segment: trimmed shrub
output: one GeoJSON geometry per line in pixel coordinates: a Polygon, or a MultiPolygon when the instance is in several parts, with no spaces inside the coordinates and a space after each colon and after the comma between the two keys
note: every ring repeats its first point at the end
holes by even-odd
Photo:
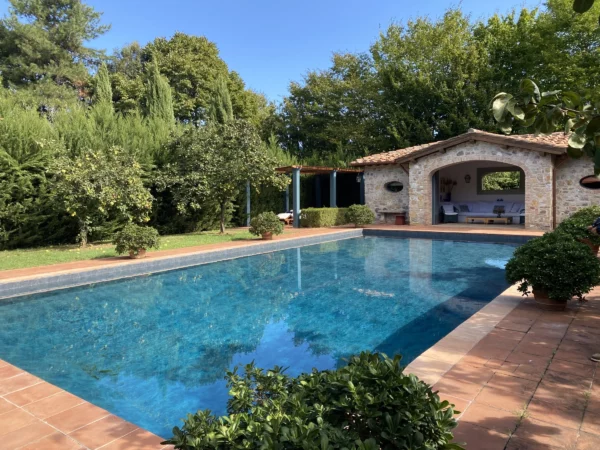
{"type": "Polygon", "coordinates": [[[578,240],[588,240],[593,245],[600,245],[600,235],[594,234],[588,231],[588,229],[600,215],[600,206],[593,206],[581,209],[580,209],[565,220],[557,227],[557,230],[568,234],[578,240]]]}
{"type": "Polygon", "coordinates": [[[600,262],[597,257],[590,252],[588,246],[572,239],[569,235],[556,231],[537,238],[533,239],[515,250],[514,254],[506,266],[506,278],[511,283],[520,283],[518,289],[525,295],[529,294],[530,288],[545,291],[550,299],[557,300],[569,300],[573,297],[581,298],[595,286],[600,284],[600,262]]]}
{"type": "Polygon", "coordinates": [[[249,363],[242,374],[238,374],[238,367],[226,375],[230,396],[228,403],[228,416],[217,418],[208,411],[200,411],[186,418],[182,429],[175,427],[173,431],[174,436],[162,444],[170,444],[181,450],[286,449],[338,449],[361,450],[398,449],[429,450],[438,449],[454,450],[463,448],[452,443],[452,430],[456,425],[453,406],[447,401],[442,401],[431,387],[414,376],[403,373],[399,355],[391,359],[384,355],[365,352],[350,358],[348,365],[335,370],[313,371],[294,378],[287,376],[280,366],[266,372],[249,363]]]}
{"type": "Polygon", "coordinates": [[[137,254],[141,250],[146,250],[150,248],[158,248],[160,241],[158,231],[151,227],[145,226],[141,226],[134,224],[128,224],[119,232],[115,236],[113,242],[115,245],[115,249],[118,254],[129,253],[137,254]]]}
{"type": "Polygon", "coordinates": [[[275,235],[278,235],[282,233],[284,228],[282,223],[274,212],[264,212],[255,217],[251,219],[249,231],[252,235],[260,236],[264,234],[271,233],[275,235]]]}
{"type": "Polygon", "coordinates": [[[347,208],[307,208],[302,210],[300,219],[302,227],[316,228],[319,227],[328,227],[347,224],[346,217],[347,208]]]}
{"type": "Polygon", "coordinates": [[[357,205],[352,205],[347,209],[346,216],[346,222],[354,224],[355,227],[361,226],[368,225],[373,223],[375,219],[375,215],[369,207],[365,205],[357,205]]]}

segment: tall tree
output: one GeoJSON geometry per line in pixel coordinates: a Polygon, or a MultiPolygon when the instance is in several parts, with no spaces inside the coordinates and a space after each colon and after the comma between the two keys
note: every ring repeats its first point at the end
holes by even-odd
{"type": "Polygon", "coordinates": [[[392,24],[371,48],[377,72],[383,86],[383,112],[389,124],[390,132],[407,144],[417,144],[450,137],[463,133],[470,127],[484,129],[493,126],[492,118],[486,117],[487,98],[479,83],[480,76],[487,63],[485,47],[474,38],[469,18],[456,8],[446,12],[440,20],[432,21],[427,18],[418,18],[404,25],[392,24]]]}
{"type": "Polygon", "coordinates": [[[173,124],[175,120],[173,106],[173,102],[171,89],[166,78],[161,75],[156,60],[150,64],[146,89],[146,104],[147,114],[149,118],[157,119],[169,124],[173,124]]]}
{"type": "Polygon", "coordinates": [[[213,122],[223,124],[233,120],[233,110],[230,93],[225,78],[221,76],[219,76],[216,81],[209,103],[208,110],[209,120],[213,122]]]}
{"type": "Polygon", "coordinates": [[[388,149],[398,144],[388,131],[387,126],[381,115],[380,83],[375,74],[372,60],[367,54],[335,54],[331,68],[320,72],[309,72],[302,83],[291,83],[289,96],[285,99],[280,113],[281,125],[278,131],[280,142],[285,149],[305,162],[330,159],[329,155],[340,151],[345,155],[341,158],[348,160],[358,156],[388,149]]]}
{"type": "Polygon", "coordinates": [[[110,72],[114,103],[115,110],[124,114],[133,113],[139,110],[146,92],[146,87],[143,80],[145,76],[143,56],[143,48],[136,42],[125,46],[114,53],[108,66],[110,72]]]}
{"type": "Polygon", "coordinates": [[[5,84],[12,84],[16,86],[29,86],[50,81],[60,85],[66,85],[80,90],[88,77],[87,67],[97,64],[102,53],[87,46],[88,42],[105,33],[110,27],[100,23],[101,14],[80,0],[10,0],[9,14],[0,21],[0,68],[5,84]]]}
{"type": "Polygon", "coordinates": [[[218,212],[221,232],[225,231],[227,211],[249,179],[256,190],[261,186],[275,186],[282,189],[290,180],[274,172],[278,162],[268,154],[258,134],[252,125],[245,121],[235,120],[224,123],[214,123],[195,129],[190,129],[179,139],[172,144],[171,149],[172,163],[162,172],[161,181],[162,187],[170,189],[180,214],[187,214],[199,210],[216,208],[218,212]]]}
{"type": "Polygon", "coordinates": [[[96,74],[95,78],[94,87],[94,95],[93,100],[95,104],[104,104],[112,106],[112,101],[113,97],[110,79],[107,67],[105,63],[102,63],[96,74]]]}
{"type": "Polygon", "coordinates": [[[207,119],[207,111],[214,84],[219,75],[227,76],[228,72],[227,65],[219,56],[217,46],[205,37],[192,36],[182,33],[175,33],[171,39],[157,38],[144,48],[145,60],[156,60],[161,73],[167,78],[173,91],[175,114],[179,120],[188,121],[199,121],[207,119]]]}

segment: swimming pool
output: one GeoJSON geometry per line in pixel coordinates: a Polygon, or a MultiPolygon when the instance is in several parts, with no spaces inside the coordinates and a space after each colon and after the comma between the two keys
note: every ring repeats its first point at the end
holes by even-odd
{"type": "Polygon", "coordinates": [[[504,265],[515,249],[514,245],[368,237],[337,241],[203,265],[185,269],[0,301],[0,358],[26,370],[163,437],[170,437],[172,427],[189,412],[208,408],[219,414],[225,412],[227,392],[223,378],[225,369],[254,360],[259,367],[289,366],[288,374],[337,367],[348,356],[364,349],[403,354],[406,365],[508,287],[504,279],[504,265]]]}

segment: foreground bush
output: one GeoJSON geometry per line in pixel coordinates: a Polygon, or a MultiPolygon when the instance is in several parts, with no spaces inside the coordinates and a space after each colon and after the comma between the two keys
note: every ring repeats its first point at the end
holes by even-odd
{"type": "Polygon", "coordinates": [[[346,214],[348,208],[307,208],[302,210],[300,219],[302,227],[316,228],[319,227],[329,227],[339,225],[343,225],[347,223],[346,214]]]}
{"type": "Polygon", "coordinates": [[[588,241],[592,246],[596,246],[600,245],[600,235],[591,233],[588,229],[600,215],[600,206],[590,206],[592,207],[583,208],[574,213],[557,227],[557,230],[568,234],[575,239],[585,242],[588,241]]]}
{"type": "Polygon", "coordinates": [[[392,359],[378,354],[362,353],[351,358],[348,365],[337,370],[317,371],[294,378],[286,376],[280,366],[266,372],[249,364],[241,376],[236,369],[226,375],[231,397],[228,402],[229,416],[218,418],[206,410],[186,417],[182,430],[175,426],[172,438],[164,443],[182,450],[217,449],[360,449],[364,450],[395,449],[427,450],[432,449],[461,449],[458,445],[450,443],[453,437],[451,431],[456,426],[453,407],[446,401],[441,401],[429,386],[412,375],[404,375],[399,356],[392,359]]]}
{"type": "Polygon", "coordinates": [[[271,234],[280,235],[283,231],[283,225],[275,213],[271,212],[264,212],[255,217],[251,219],[249,231],[252,235],[261,236],[271,234]]]}
{"type": "Polygon", "coordinates": [[[375,215],[369,207],[365,205],[360,205],[356,204],[358,205],[353,205],[348,208],[346,214],[346,222],[350,223],[355,225],[355,227],[361,226],[368,225],[373,223],[375,219],[375,215]]]}
{"type": "Polygon", "coordinates": [[[581,298],[595,286],[600,284],[600,263],[597,257],[591,253],[586,245],[572,239],[569,235],[559,231],[555,231],[538,238],[533,239],[516,249],[513,256],[506,265],[506,278],[511,283],[520,283],[518,288],[524,295],[528,295],[531,289],[547,294],[548,298],[559,301],[566,301],[574,297],[581,298]]]}
{"type": "Polygon", "coordinates": [[[132,257],[150,248],[158,248],[160,243],[159,235],[157,230],[151,227],[127,224],[120,232],[116,234],[113,243],[118,254],[129,253],[132,257]]]}

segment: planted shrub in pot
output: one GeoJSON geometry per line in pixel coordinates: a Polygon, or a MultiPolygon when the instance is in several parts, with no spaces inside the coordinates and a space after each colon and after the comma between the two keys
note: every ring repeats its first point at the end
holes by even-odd
{"type": "Polygon", "coordinates": [[[257,236],[262,236],[262,240],[271,240],[274,233],[277,236],[283,232],[283,225],[275,213],[271,212],[264,212],[251,219],[249,232],[257,236]]]}
{"type": "Polygon", "coordinates": [[[506,279],[512,283],[519,283],[518,290],[527,296],[532,291],[536,301],[543,309],[552,310],[563,310],[566,306],[567,301],[575,297],[580,299],[594,287],[600,283],[600,261],[591,253],[586,245],[573,239],[567,234],[559,231],[555,231],[538,238],[533,239],[517,249],[511,259],[506,266],[506,279]]]}
{"type": "Polygon", "coordinates": [[[115,244],[115,249],[118,254],[128,253],[132,259],[145,258],[146,250],[150,248],[158,248],[160,243],[159,234],[157,230],[151,227],[141,226],[134,224],[128,224],[119,232],[115,236],[112,243],[115,244]]]}
{"type": "Polygon", "coordinates": [[[346,219],[347,223],[352,223],[356,227],[372,224],[375,219],[375,215],[369,207],[365,205],[352,205],[347,209],[346,214],[346,219]]]}
{"type": "Polygon", "coordinates": [[[456,450],[463,448],[453,442],[452,430],[456,427],[453,405],[441,399],[427,384],[404,372],[399,355],[391,359],[383,355],[364,352],[350,358],[347,365],[335,370],[313,371],[294,378],[286,375],[280,366],[266,372],[249,363],[241,374],[235,369],[226,376],[230,396],[225,417],[216,417],[209,411],[199,411],[186,417],[182,428],[174,427],[172,438],[165,442],[180,450],[287,449],[337,449],[360,450],[397,449],[431,450],[436,449],[456,450]]]}
{"type": "Polygon", "coordinates": [[[594,254],[598,254],[598,250],[600,249],[600,235],[590,232],[589,228],[600,215],[600,206],[593,206],[591,207],[583,208],[573,214],[562,222],[557,228],[557,230],[568,234],[575,239],[589,246],[594,254]]]}

